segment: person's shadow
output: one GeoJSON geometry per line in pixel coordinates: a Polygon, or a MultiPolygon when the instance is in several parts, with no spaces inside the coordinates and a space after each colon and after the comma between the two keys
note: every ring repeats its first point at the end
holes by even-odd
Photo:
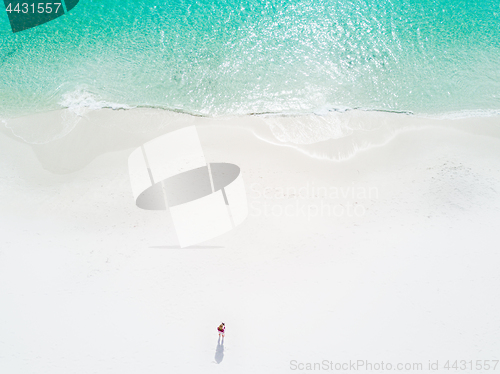
{"type": "Polygon", "coordinates": [[[220,364],[224,357],[224,338],[222,338],[222,342],[221,343],[221,338],[219,335],[219,338],[216,350],[215,356],[215,360],[217,364],[220,364]]]}

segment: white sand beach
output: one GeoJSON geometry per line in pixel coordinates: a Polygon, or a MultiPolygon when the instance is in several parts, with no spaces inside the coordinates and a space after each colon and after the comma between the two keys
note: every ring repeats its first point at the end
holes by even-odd
{"type": "MultiPolygon", "coordinates": [[[[153,373],[287,373],[311,363],[362,361],[372,363],[423,364],[407,372],[429,372],[429,364],[438,361],[440,373],[447,360],[498,360],[500,315],[500,242],[498,232],[500,217],[500,117],[472,117],[457,119],[432,119],[400,114],[354,111],[306,117],[253,116],[206,118],[150,109],[113,110],[102,109],[78,114],[65,110],[7,120],[0,133],[0,360],[3,373],[98,374],[153,373]],[[241,167],[250,210],[247,220],[233,231],[196,246],[180,249],[169,213],[141,210],[134,205],[126,163],[131,152],[148,140],[190,124],[196,126],[208,162],[230,162],[241,167]],[[227,325],[223,354],[217,350],[217,326],[221,321],[227,325]],[[41,136],[31,138],[33,125],[38,123],[41,136]]],[[[359,371],[376,372],[360,366],[359,371]]]]}

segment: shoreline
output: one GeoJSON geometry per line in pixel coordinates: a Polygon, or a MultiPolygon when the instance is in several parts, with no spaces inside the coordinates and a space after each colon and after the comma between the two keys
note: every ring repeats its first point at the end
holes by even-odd
{"type": "Polygon", "coordinates": [[[234,127],[245,129],[261,140],[279,147],[291,148],[307,156],[320,160],[339,162],[351,159],[362,152],[389,144],[399,133],[427,128],[450,128],[476,135],[482,135],[500,138],[500,116],[480,117],[469,117],[454,119],[438,119],[375,111],[361,111],[331,112],[325,115],[278,116],[274,115],[211,117],[199,117],[157,109],[137,109],[119,110],[107,109],[87,110],[77,113],[69,109],[65,109],[7,120],[3,120],[0,132],[23,143],[30,145],[46,168],[61,173],[79,170],[100,155],[118,150],[138,147],[145,142],[163,134],[188,125],[234,127]],[[69,149],[75,150],[75,154],[69,154],[64,167],[58,166],[57,155],[69,149]]]}

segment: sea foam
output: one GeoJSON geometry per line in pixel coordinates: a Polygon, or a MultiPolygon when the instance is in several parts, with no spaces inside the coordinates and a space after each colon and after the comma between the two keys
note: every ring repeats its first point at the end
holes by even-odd
{"type": "Polygon", "coordinates": [[[84,89],[77,89],[77,90],[63,94],[60,103],[61,107],[69,109],[73,113],[78,116],[82,116],[89,111],[98,109],[109,108],[114,110],[125,109],[129,109],[134,108],[128,105],[111,102],[100,100],[93,94],[89,92],[84,89]]]}
{"type": "Polygon", "coordinates": [[[93,94],[82,88],[63,94],[59,105],[63,108],[59,112],[59,116],[55,116],[53,111],[44,112],[16,118],[2,120],[4,126],[12,132],[12,134],[30,144],[45,144],[62,138],[67,135],[75,128],[82,118],[90,112],[105,108],[109,108],[115,110],[122,110],[131,109],[132,107],[127,105],[100,100],[93,94]]]}

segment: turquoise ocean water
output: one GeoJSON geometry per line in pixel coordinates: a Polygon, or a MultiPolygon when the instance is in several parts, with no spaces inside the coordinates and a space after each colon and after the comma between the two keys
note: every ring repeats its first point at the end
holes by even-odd
{"type": "Polygon", "coordinates": [[[371,110],[400,111],[431,115],[464,111],[496,111],[500,109],[500,2],[489,0],[276,0],[272,1],[210,0],[82,0],[69,14],[38,27],[13,34],[2,3],[0,9],[0,118],[4,118],[74,106],[113,107],[155,107],[207,116],[259,113],[306,113],[359,108],[371,110]]]}

